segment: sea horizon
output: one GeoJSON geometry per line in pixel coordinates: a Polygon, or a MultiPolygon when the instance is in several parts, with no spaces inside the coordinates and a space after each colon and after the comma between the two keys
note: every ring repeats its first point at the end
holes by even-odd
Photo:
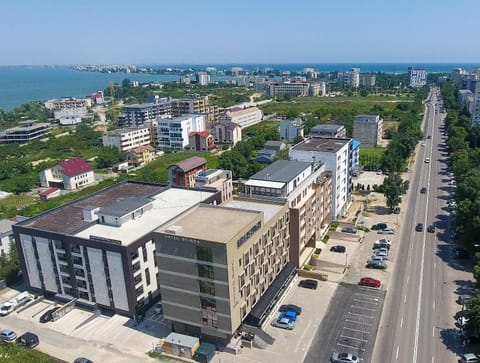
{"type": "MultiPolygon", "coordinates": [[[[34,101],[43,101],[54,98],[67,97],[84,97],[97,91],[106,89],[110,82],[120,83],[125,78],[141,82],[165,82],[178,80],[180,76],[172,75],[137,73],[126,73],[122,72],[106,73],[83,71],[76,71],[71,67],[88,64],[73,64],[71,65],[8,65],[0,66],[0,109],[10,111],[19,105],[34,101]]],[[[159,69],[171,68],[182,69],[203,69],[207,67],[215,67],[220,70],[236,67],[242,67],[246,69],[258,68],[262,70],[266,68],[272,68],[282,71],[301,71],[305,68],[313,68],[319,72],[327,72],[344,71],[354,68],[360,68],[360,72],[402,73],[406,73],[409,66],[423,68],[432,73],[446,73],[455,68],[464,68],[470,71],[474,68],[480,67],[480,63],[380,63],[365,63],[340,62],[336,63],[220,63],[190,64],[134,64],[139,67],[147,67],[159,69]]],[[[232,78],[230,77],[218,77],[212,76],[212,82],[232,78]]],[[[115,65],[113,64],[99,64],[100,65],[115,65]]],[[[120,65],[133,65],[131,64],[116,64],[120,65]]]]}

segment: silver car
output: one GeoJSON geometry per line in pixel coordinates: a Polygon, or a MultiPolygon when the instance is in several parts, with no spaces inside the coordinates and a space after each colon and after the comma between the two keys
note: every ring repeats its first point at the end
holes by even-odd
{"type": "Polygon", "coordinates": [[[356,356],[352,354],[348,353],[340,353],[334,352],[331,357],[330,361],[332,362],[330,363],[358,363],[360,359],[356,356]]]}
{"type": "Polygon", "coordinates": [[[275,327],[277,327],[289,330],[293,330],[293,329],[295,325],[295,321],[291,320],[287,318],[283,318],[281,319],[277,319],[273,321],[272,321],[271,325],[275,327]]]}
{"type": "Polygon", "coordinates": [[[391,235],[395,234],[395,230],[391,228],[386,228],[382,230],[380,230],[376,233],[381,234],[391,234],[391,235]]]}

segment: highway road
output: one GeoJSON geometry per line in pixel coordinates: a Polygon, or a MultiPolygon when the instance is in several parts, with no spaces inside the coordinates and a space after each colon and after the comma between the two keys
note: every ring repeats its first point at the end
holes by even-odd
{"type": "Polygon", "coordinates": [[[413,178],[410,182],[410,189],[406,216],[401,230],[400,243],[403,253],[399,253],[392,278],[389,285],[374,351],[372,362],[429,363],[458,361],[458,353],[462,351],[458,334],[459,330],[455,326],[453,316],[461,307],[455,303],[456,292],[471,276],[460,261],[453,259],[451,235],[449,229],[451,216],[445,205],[453,191],[447,171],[447,156],[443,134],[443,120],[445,116],[437,105],[439,90],[434,88],[426,102],[426,111],[424,119],[424,127],[425,141],[417,149],[413,178]],[[427,227],[433,223],[437,224],[435,233],[427,233],[427,227]],[[416,223],[423,223],[424,229],[420,232],[416,231],[416,223]],[[426,193],[419,193],[422,186],[427,188],[426,193]],[[430,157],[430,163],[425,159],[430,157]]]}

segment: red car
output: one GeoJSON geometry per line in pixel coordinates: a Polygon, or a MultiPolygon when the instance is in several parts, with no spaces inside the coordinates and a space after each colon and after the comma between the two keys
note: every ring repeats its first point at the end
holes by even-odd
{"type": "Polygon", "coordinates": [[[365,277],[361,278],[358,284],[362,286],[379,287],[380,287],[381,283],[380,280],[375,279],[370,277],[365,277]]]}

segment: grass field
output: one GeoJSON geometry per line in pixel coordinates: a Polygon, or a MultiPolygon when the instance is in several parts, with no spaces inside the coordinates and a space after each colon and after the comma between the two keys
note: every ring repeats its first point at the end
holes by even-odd
{"type": "Polygon", "coordinates": [[[360,147],[360,165],[366,170],[376,170],[377,166],[379,163],[382,156],[386,149],[384,148],[364,148],[360,147]]]}

